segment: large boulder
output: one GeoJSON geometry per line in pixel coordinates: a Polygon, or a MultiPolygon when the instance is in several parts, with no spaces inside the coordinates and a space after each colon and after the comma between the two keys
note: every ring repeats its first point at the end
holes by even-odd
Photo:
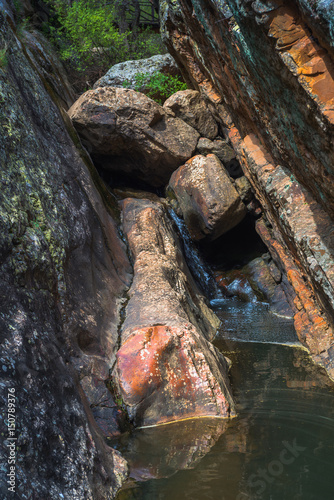
{"type": "Polygon", "coordinates": [[[207,237],[214,240],[234,227],[244,218],[247,210],[224,167],[215,155],[202,156],[198,154],[180,167],[172,176],[169,183],[169,187],[176,196],[191,236],[195,241],[207,237]]]}
{"type": "Polygon", "coordinates": [[[134,90],[138,90],[143,93],[146,93],[148,89],[144,81],[139,89],[138,84],[137,76],[144,73],[148,78],[159,72],[165,74],[173,76],[182,76],[173,58],[170,54],[162,54],[160,55],[156,55],[146,59],[132,60],[119,63],[111,67],[106,74],[99,79],[92,88],[96,89],[100,87],[110,87],[129,88],[134,90]]]}
{"type": "Polygon", "coordinates": [[[115,373],[116,381],[120,395],[126,405],[131,421],[136,425],[145,426],[164,423],[192,417],[229,417],[235,413],[227,376],[228,365],[223,355],[218,352],[208,340],[213,337],[220,321],[207,306],[191,277],[163,204],[141,199],[127,199],[122,202],[123,208],[123,226],[134,261],[134,279],[130,289],[125,321],[122,327],[120,348],[118,352],[115,373]]]}
{"type": "Polygon", "coordinates": [[[70,109],[69,114],[79,134],[95,160],[105,168],[118,172],[127,173],[154,186],[161,186],[167,183],[172,172],[193,155],[199,136],[198,132],[183,121],[170,115],[167,111],[154,101],[143,94],[129,89],[109,88],[100,88],[84,93],[70,109]]]}
{"type": "Polygon", "coordinates": [[[164,109],[170,109],[175,115],[183,120],[198,131],[202,136],[213,140],[218,134],[218,126],[201,95],[197,90],[188,90],[178,91],[167,99],[164,104],[164,109]]]}

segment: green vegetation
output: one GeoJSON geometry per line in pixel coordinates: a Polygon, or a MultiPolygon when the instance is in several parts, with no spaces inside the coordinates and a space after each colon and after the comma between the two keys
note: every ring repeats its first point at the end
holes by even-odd
{"type": "MultiPolygon", "coordinates": [[[[187,85],[177,76],[173,76],[159,72],[153,74],[147,73],[138,73],[135,78],[135,90],[140,91],[145,87],[145,91],[146,95],[147,95],[161,104],[169,97],[173,94],[178,91],[187,89],[187,85]]],[[[122,84],[126,88],[130,86],[128,81],[126,81],[122,84]]]]}
{"type": "Polygon", "coordinates": [[[0,68],[4,68],[7,67],[8,62],[7,55],[7,46],[3,47],[5,48],[0,49],[0,68]]]}
{"type": "Polygon", "coordinates": [[[92,84],[100,77],[113,65],[126,60],[143,58],[165,52],[160,36],[148,29],[139,31],[138,20],[130,25],[126,17],[127,11],[122,8],[122,0],[105,1],[97,0],[78,0],[69,4],[67,0],[47,0],[54,13],[52,23],[45,23],[43,27],[44,32],[51,40],[57,48],[61,59],[65,62],[72,81],[79,91],[92,84]]]}

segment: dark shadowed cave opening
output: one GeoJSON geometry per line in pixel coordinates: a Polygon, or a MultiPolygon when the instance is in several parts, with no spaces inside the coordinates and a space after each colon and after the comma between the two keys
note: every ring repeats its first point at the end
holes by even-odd
{"type": "Polygon", "coordinates": [[[233,268],[240,268],[247,264],[252,260],[269,251],[255,230],[255,219],[248,213],[245,218],[235,227],[214,241],[209,242],[200,242],[199,247],[204,259],[212,269],[219,269],[227,271],[233,268]]]}

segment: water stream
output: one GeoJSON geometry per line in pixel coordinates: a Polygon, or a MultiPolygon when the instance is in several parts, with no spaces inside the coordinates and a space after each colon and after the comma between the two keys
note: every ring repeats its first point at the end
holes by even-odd
{"type": "MultiPolygon", "coordinates": [[[[157,427],[137,430],[122,436],[116,445],[130,465],[130,478],[117,496],[118,500],[332,500],[334,496],[332,473],[334,469],[334,385],[321,368],[314,364],[298,340],[291,320],[274,315],[267,304],[254,300],[244,301],[237,297],[225,298],[218,294],[216,284],[209,296],[213,308],[221,320],[221,328],[213,342],[232,362],[230,377],[237,408],[238,416],[230,421],[216,418],[189,420],[157,427]]],[[[207,294],[214,281],[200,254],[194,247],[180,219],[172,213],[181,234],[188,263],[207,294]]]]}
{"type": "Polygon", "coordinates": [[[178,216],[173,209],[169,208],[169,213],[177,228],[183,248],[183,252],[188,266],[197,284],[209,300],[213,300],[222,297],[221,293],[215,281],[209,268],[203,259],[201,254],[193,242],[183,219],[178,216]]]}
{"type": "Polygon", "coordinates": [[[278,500],[332,500],[334,491],[332,472],[334,468],[334,394],[333,385],[321,368],[314,364],[306,351],[297,340],[291,322],[274,316],[260,304],[244,304],[240,301],[227,299],[216,311],[222,320],[222,329],[215,339],[215,345],[232,360],[231,381],[237,405],[238,417],[229,422],[219,419],[197,419],[149,429],[139,429],[130,435],[123,436],[117,446],[128,461],[131,467],[130,479],[125,488],[118,494],[117,500],[204,500],[245,500],[249,499],[278,500]]]}

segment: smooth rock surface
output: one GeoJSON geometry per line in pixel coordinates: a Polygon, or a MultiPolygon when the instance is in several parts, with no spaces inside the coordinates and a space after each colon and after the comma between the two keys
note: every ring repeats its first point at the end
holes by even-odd
{"type": "Polygon", "coordinates": [[[168,114],[166,110],[154,101],[143,94],[129,89],[109,88],[101,88],[84,93],[68,112],[83,142],[98,164],[113,171],[125,173],[142,180],[154,186],[161,186],[167,183],[172,172],[193,155],[196,148],[199,136],[198,132],[183,121],[168,114]]]}
{"type": "Polygon", "coordinates": [[[186,122],[200,133],[200,135],[209,139],[214,139],[218,134],[218,126],[207,106],[201,95],[198,91],[188,89],[188,90],[179,91],[175,93],[166,100],[163,106],[165,109],[169,109],[179,118],[186,122]]]}
{"type": "Polygon", "coordinates": [[[177,198],[183,216],[193,240],[199,240],[205,237],[215,239],[234,227],[246,216],[246,208],[241,199],[223,165],[215,155],[202,156],[198,155],[189,160],[172,175],[169,186],[177,198]]]}
{"type": "Polygon", "coordinates": [[[75,101],[75,94],[69,82],[63,66],[58,59],[55,50],[42,34],[38,30],[33,31],[23,31],[22,35],[25,46],[29,56],[33,61],[41,76],[53,90],[54,94],[53,98],[58,100],[57,104],[63,106],[66,111],[75,101]]]}
{"type": "Polygon", "coordinates": [[[127,199],[122,202],[123,210],[123,225],[134,261],[134,279],[130,289],[125,321],[122,327],[121,346],[117,354],[117,364],[115,370],[116,381],[120,395],[127,407],[130,419],[137,426],[153,425],[199,416],[226,417],[233,416],[235,412],[227,375],[228,366],[225,358],[207,341],[213,337],[219,324],[217,317],[209,310],[191,277],[164,206],[160,203],[137,199],[127,199]]]}

